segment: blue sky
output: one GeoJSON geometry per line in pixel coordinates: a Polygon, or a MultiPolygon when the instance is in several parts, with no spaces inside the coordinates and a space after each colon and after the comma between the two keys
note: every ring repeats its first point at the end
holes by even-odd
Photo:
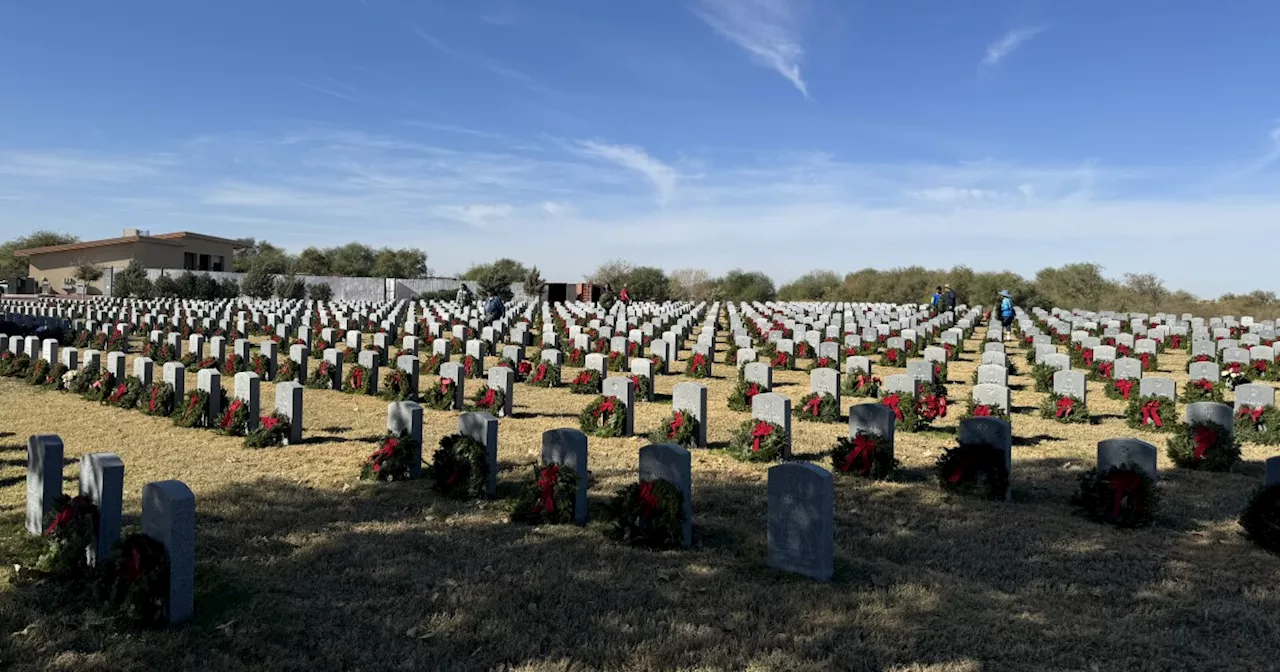
{"type": "Polygon", "coordinates": [[[613,257],[666,268],[761,269],[783,282],[813,268],[968,265],[1025,272],[1073,261],[1101,262],[1109,273],[1156,271],[1171,285],[1207,295],[1269,287],[1266,256],[1247,242],[1280,234],[1280,169],[1279,4],[1241,1],[1224,8],[1190,0],[1117,2],[766,0],[436,0],[273,0],[66,2],[0,3],[0,238],[47,227],[89,238],[117,235],[124,226],[256,237],[293,249],[346,242],[423,246],[434,269],[447,274],[502,255],[538,264],[550,280],[572,280],[613,257]]]}

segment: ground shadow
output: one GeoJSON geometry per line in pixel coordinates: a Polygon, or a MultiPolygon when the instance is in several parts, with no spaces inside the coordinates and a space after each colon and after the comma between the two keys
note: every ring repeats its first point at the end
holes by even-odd
{"type": "Polygon", "coordinates": [[[351,430],[353,427],[345,426],[331,426],[319,428],[319,431],[336,434],[344,433],[351,430]]]}
{"type": "Polygon", "coordinates": [[[1013,436],[1012,441],[1012,445],[1016,447],[1030,447],[1037,446],[1047,441],[1054,442],[1064,441],[1064,439],[1045,434],[1041,434],[1033,436],[1013,436]]]}
{"type": "Polygon", "coordinates": [[[315,435],[303,437],[302,444],[313,445],[344,442],[349,440],[353,440],[343,436],[335,435],[315,435]]]}

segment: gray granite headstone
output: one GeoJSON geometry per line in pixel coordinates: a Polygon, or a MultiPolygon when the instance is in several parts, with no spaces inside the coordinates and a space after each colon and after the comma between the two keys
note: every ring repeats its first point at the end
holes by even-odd
{"type": "Polygon", "coordinates": [[[295,445],[301,442],[302,438],[303,412],[303,393],[304,387],[296,381],[289,381],[276,384],[275,389],[275,412],[289,418],[290,422],[290,429],[286,444],[295,445]]]}
{"type": "Polygon", "coordinates": [[[778,569],[798,573],[823,582],[831,580],[834,572],[834,484],[831,472],[809,463],[783,463],[768,469],[767,496],[767,535],[769,564],[778,569]]]}
{"type": "Polygon", "coordinates": [[[894,443],[896,422],[894,412],[889,408],[879,403],[865,403],[851,406],[849,410],[849,435],[852,439],[860,432],[877,435],[886,438],[891,447],[894,443]]]}
{"type": "Polygon", "coordinates": [[[1188,376],[1188,380],[1207,380],[1216,383],[1220,381],[1220,368],[1218,363],[1209,361],[1211,362],[1190,362],[1188,369],[1189,371],[1188,376]]]}
{"type": "Polygon", "coordinates": [[[973,405],[996,407],[1002,410],[1006,415],[1010,413],[1010,390],[1003,385],[987,384],[978,384],[973,387],[972,394],[973,405]]]}
{"type": "Polygon", "coordinates": [[[194,609],[195,537],[195,498],[189,487],[180,481],[172,480],[148,483],[143,487],[141,526],[144,534],[157,541],[165,548],[169,571],[169,592],[165,608],[168,623],[183,622],[191,617],[194,609]]]}
{"type": "Polygon", "coordinates": [[[749,383],[756,383],[765,391],[771,391],[773,386],[772,377],[772,368],[768,363],[758,362],[753,362],[748,364],[744,368],[744,380],[749,383]]]}
{"type": "Polygon", "coordinates": [[[1123,466],[1127,464],[1139,469],[1148,475],[1153,481],[1158,480],[1157,463],[1157,450],[1153,445],[1137,439],[1127,438],[1116,438],[1099,441],[1097,448],[1097,468],[1099,472],[1104,474],[1113,467],[1123,466]]]}
{"type": "Polygon", "coordinates": [[[58,496],[62,494],[62,475],[64,448],[62,440],[56,435],[35,435],[28,438],[26,517],[26,529],[32,534],[43,534],[46,517],[51,516],[58,496]]]}
{"type": "Polygon", "coordinates": [[[906,374],[895,374],[885,378],[881,390],[882,396],[896,394],[907,397],[907,401],[914,401],[918,395],[920,385],[919,381],[906,374]]]}
{"type": "Polygon", "coordinates": [[[1280,485],[1280,455],[1267,458],[1264,462],[1264,479],[1263,484],[1266,486],[1280,485]]]}
{"type": "Polygon", "coordinates": [[[1054,353],[1044,357],[1044,364],[1059,371],[1066,371],[1071,369],[1070,357],[1066,354],[1054,353]]]}
{"type": "Polygon", "coordinates": [[[978,384],[992,384],[1006,386],[1008,381],[1007,367],[1000,365],[995,365],[985,364],[979,366],[977,370],[977,378],[978,384]]]}
{"type": "Polygon", "coordinates": [[[139,357],[133,361],[133,374],[141,383],[144,388],[151,385],[153,381],[154,363],[150,358],[144,357],[139,357]]]}
{"type": "Polygon", "coordinates": [[[409,354],[403,354],[396,357],[395,364],[397,369],[404,372],[409,381],[409,386],[411,398],[417,398],[419,388],[420,368],[420,361],[415,355],[409,354]]]}
{"type": "MultiPolygon", "coordinates": [[[[208,400],[206,410],[206,420],[209,426],[216,422],[221,413],[221,374],[215,369],[202,369],[197,374],[197,383],[198,389],[208,394],[208,400]]],[[[175,398],[175,407],[181,402],[175,398]]]]}
{"type": "Polygon", "coordinates": [[[233,378],[233,393],[235,398],[240,400],[247,406],[246,431],[251,432],[257,429],[260,418],[260,399],[259,395],[260,385],[259,376],[252,372],[241,372],[235,374],[233,378]]]}
{"type": "Polygon", "coordinates": [[[487,373],[487,384],[489,388],[502,391],[504,396],[503,406],[499,411],[500,417],[510,417],[512,413],[515,385],[515,372],[509,368],[496,366],[489,369],[487,373]]]}
{"type": "Polygon", "coordinates": [[[625,410],[625,418],[623,436],[630,436],[634,435],[635,386],[633,381],[628,377],[610,377],[602,380],[602,394],[607,397],[614,397],[624,404],[625,410]]]}
{"type": "Polygon", "coordinates": [[[446,362],[441,364],[439,377],[442,379],[448,379],[453,382],[454,396],[454,401],[452,410],[462,410],[465,399],[465,370],[462,364],[458,362],[446,362]]]}
{"type": "Polygon", "coordinates": [[[698,422],[697,435],[697,447],[707,447],[707,387],[699,383],[687,382],[677,383],[673,388],[672,404],[673,412],[685,411],[691,414],[698,422]]]}
{"type": "Polygon", "coordinates": [[[89,566],[95,566],[110,555],[120,536],[122,524],[122,507],[124,464],[117,455],[110,453],[89,453],[80,458],[79,494],[89,497],[97,507],[96,542],[88,548],[89,566]]]}
{"type": "Polygon", "coordinates": [[[641,448],[639,452],[639,479],[643,481],[664,480],[669,482],[682,493],[684,507],[682,546],[689,547],[692,543],[691,466],[691,455],[687,449],[675,444],[651,444],[641,448]]]}
{"type": "MultiPolygon", "coordinates": [[[[977,417],[962,419],[959,424],[958,439],[961,444],[984,443],[991,445],[1004,455],[1006,472],[1010,474],[1010,483],[1012,479],[1011,462],[1012,438],[1010,424],[1003,419],[992,417],[977,417]]],[[[1011,499],[1011,484],[1006,492],[1006,500],[1011,499]]]]}
{"type": "Polygon", "coordinates": [[[410,470],[410,476],[415,479],[421,477],[422,471],[423,413],[421,405],[413,401],[400,401],[387,404],[387,431],[392,434],[407,433],[415,443],[414,453],[411,459],[410,470]]]}
{"type": "Polygon", "coordinates": [[[365,368],[368,372],[369,380],[369,395],[377,395],[379,391],[380,375],[380,360],[379,353],[369,350],[360,350],[357,356],[357,361],[360,366],[365,368]]]}
{"type": "Polygon", "coordinates": [[[559,464],[573,469],[577,477],[577,491],[575,499],[574,522],[581,525],[587,521],[588,503],[587,499],[589,478],[588,461],[588,437],[580,430],[569,428],[546,430],[542,435],[542,444],[541,461],[543,465],[559,464]]]}
{"type": "Polygon", "coordinates": [[[1053,382],[1053,392],[1061,396],[1068,396],[1083,403],[1087,402],[1086,396],[1087,392],[1087,385],[1084,372],[1076,370],[1061,370],[1054,373],[1053,382]]]}
{"type": "Polygon", "coordinates": [[[751,408],[752,418],[756,420],[763,420],[783,427],[786,437],[785,445],[782,457],[784,461],[790,459],[791,451],[791,400],[785,396],[773,393],[760,393],[754,397],[751,408]]]}
{"type": "Polygon", "coordinates": [[[1187,405],[1185,410],[1187,426],[1197,423],[1214,423],[1229,433],[1234,433],[1234,412],[1231,406],[1223,403],[1213,402],[1195,402],[1187,405]]]}
{"type": "Polygon", "coordinates": [[[1250,383],[1237,386],[1235,390],[1235,402],[1234,409],[1237,414],[1242,407],[1258,408],[1271,406],[1275,406],[1275,389],[1267,385],[1250,383]]]}
{"type": "MultiPolygon", "coordinates": [[[[290,360],[294,363],[297,376],[297,381],[305,383],[307,378],[309,362],[309,350],[305,345],[295,344],[290,347],[289,354],[290,360]]],[[[376,387],[376,375],[374,379],[376,387]]]]}
{"type": "Polygon", "coordinates": [[[1177,397],[1176,392],[1176,386],[1173,380],[1168,378],[1147,377],[1140,380],[1139,385],[1139,397],[1159,397],[1175,401],[1177,397]]]}
{"type": "Polygon", "coordinates": [[[872,375],[872,363],[868,357],[859,355],[847,357],[845,364],[845,372],[856,376],[860,373],[868,376],[872,375]]]}
{"type": "Polygon", "coordinates": [[[175,362],[166,362],[162,368],[162,376],[163,382],[167,383],[174,389],[174,404],[180,404],[185,395],[185,368],[181,363],[175,362]]]}
{"type": "Polygon", "coordinates": [[[829,394],[833,396],[836,401],[837,408],[841,408],[841,382],[840,373],[834,369],[821,368],[813,370],[810,374],[809,391],[822,395],[829,394]]]}
{"type": "Polygon", "coordinates": [[[497,455],[499,420],[491,414],[486,412],[461,413],[458,419],[458,433],[480,443],[485,449],[486,460],[488,467],[488,479],[486,487],[486,496],[491,498],[496,495],[498,465],[497,464],[497,455]]]}
{"type": "Polygon", "coordinates": [[[636,400],[653,401],[654,397],[654,389],[653,362],[645,358],[633,358],[630,363],[630,371],[632,375],[646,379],[649,383],[642,399],[639,395],[636,400]]]}
{"type": "Polygon", "coordinates": [[[1115,359],[1113,367],[1113,380],[1126,380],[1141,379],[1143,376],[1141,360],[1126,357],[1115,359]]]}

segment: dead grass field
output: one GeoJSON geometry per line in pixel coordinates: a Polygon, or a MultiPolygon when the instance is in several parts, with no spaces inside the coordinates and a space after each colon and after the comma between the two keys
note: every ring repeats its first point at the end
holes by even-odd
{"type": "MultiPolygon", "coordinates": [[[[1076,515],[1069,503],[1079,473],[1093,464],[1097,440],[1136,435],[1123,424],[1123,403],[1106,399],[1099,384],[1090,383],[1090,408],[1100,423],[1068,426],[1038,419],[1038,395],[1026,375],[1015,376],[1013,503],[947,498],[932,480],[932,459],[954,440],[954,416],[935,431],[898,435],[896,454],[904,467],[893,482],[837,481],[837,575],[829,586],[775,572],[765,565],[765,465],[742,464],[713,449],[694,454],[694,549],[659,553],[614,546],[592,525],[531,528],[507,523],[505,501],[462,503],[437,498],[424,482],[376,485],[357,482],[359,465],[385,428],[385,402],[333,392],[306,390],[304,445],[253,452],[230,438],[0,379],[0,557],[7,563],[31,560],[39,544],[21,530],[25,493],[25,439],[32,433],[58,433],[67,447],[66,487],[74,489],[78,455],[114,451],[126,461],[125,524],[137,523],[141,485],[151,480],[181,479],[197,493],[197,615],[192,623],[168,631],[122,631],[57,586],[0,586],[0,669],[13,670],[569,670],[1280,670],[1280,561],[1241,538],[1235,519],[1260,476],[1267,449],[1246,444],[1243,463],[1229,474],[1176,471],[1161,454],[1164,507],[1154,527],[1131,532],[1101,526],[1076,515]]],[[[537,459],[543,430],[575,425],[586,396],[517,385],[515,417],[500,422],[500,497],[509,496],[537,459]]],[[[634,477],[641,439],[590,440],[593,508],[634,477]]],[[[747,414],[727,410],[731,369],[717,366],[710,388],[710,441],[721,445],[747,414]]],[[[829,468],[825,452],[848,426],[795,422],[795,453],[829,468]]],[[[981,341],[971,340],[949,373],[952,399],[966,401],[981,341]]],[[[675,375],[657,381],[658,402],[637,405],[637,430],[647,432],[666,416],[675,375]]],[[[456,427],[456,414],[426,410],[424,449],[456,427]]],[[[797,400],[808,391],[805,372],[775,372],[776,390],[797,400]]],[[[1159,358],[1164,374],[1185,382],[1185,356],[1168,352],[1159,358]]],[[[263,383],[262,400],[275,399],[272,385],[263,383]]],[[[1163,451],[1164,435],[1143,435],[1163,451]]]]}

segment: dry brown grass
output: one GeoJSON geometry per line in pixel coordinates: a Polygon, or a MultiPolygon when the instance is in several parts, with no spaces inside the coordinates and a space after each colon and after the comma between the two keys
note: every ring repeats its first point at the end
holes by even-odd
{"type": "MultiPolygon", "coordinates": [[[[1099,526],[1076,515],[1068,504],[1079,472],[1092,464],[1097,440],[1131,434],[1120,417],[1124,409],[1092,383],[1090,405],[1100,424],[1065,426],[1036,417],[1039,398],[1024,375],[1015,394],[1013,503],[949,499],[933,484],[931,461],[953,439],[954,417],[939,431],[897,437],[902,470],[894,483],[837,483],[837,580],[826,586],[772,571],[765,565],[765,465],[744,465],[716,451],[697,451],[694,463],[695,549],[656,554],[612,545],[593,526],[532,528],[506,524],[504,502],[459,503],[436,498],[423,482],[373,486],[355,481],[360,462],[385,427],[384,401],[306,390],[305,445],[256,452],[208,431],[175,429],[169,422],[0,379],[0,555],[28,558],[35,545],[21,530],[26,436],[58,432],[67,445],[66,486],[74,487],[76,457],[86,452],[115,451],[126,461],[126,522],[136,522],[141,485],[156,479],[182,479],[196,492],[198,506],[197,618],[184,628],[139,633],[118,629],[50,586],[0,588],[0,669],[208,669],[657,670],[1274,670],[1280,649],[1280,561],[1241,539],[1235,518],[1261,473],[1262,447],[1245,446],[1245,462],[1230,474],[1163,471],[1164,509],[1155,527],[1132,532],[1099,526]]],[[[587,397],[520,385],[515,416],[500,423],[501,495],[508,495],[538,457],[542,430],[575,424],[587,397]]],[[[640,439],[591,439],[592,507],[634,477],[640,439]]],[[[710,441],[722,443],[746,415],[726,410],[729,370],[719,366],[710,385],[710,441]]],[[[796,422],[796,452],[827,467],[825,451],[847,427],[796,422]]],[[[966,400],[979,342],[970,341],[961,361],[951,365],[952,398],[966,400]]],[[[426,445],[455,428],[456,414],[426,411],[426,445]]],[[[806,373],[777,373],[778,391],[797,400],[807,392],[806,373]]],[[[637,431],[651,430],[671,408],[663,401],[638,407],[637,431]]],[[[1166,353],[1161,368],[1181,373],[1186,359],[1166,353]]],[[[660,378],[657,392],[668,395],[680,376],[660,378]]],[[[262,384],[262,399],[274,399],[272,385],[262,384]]]]}

